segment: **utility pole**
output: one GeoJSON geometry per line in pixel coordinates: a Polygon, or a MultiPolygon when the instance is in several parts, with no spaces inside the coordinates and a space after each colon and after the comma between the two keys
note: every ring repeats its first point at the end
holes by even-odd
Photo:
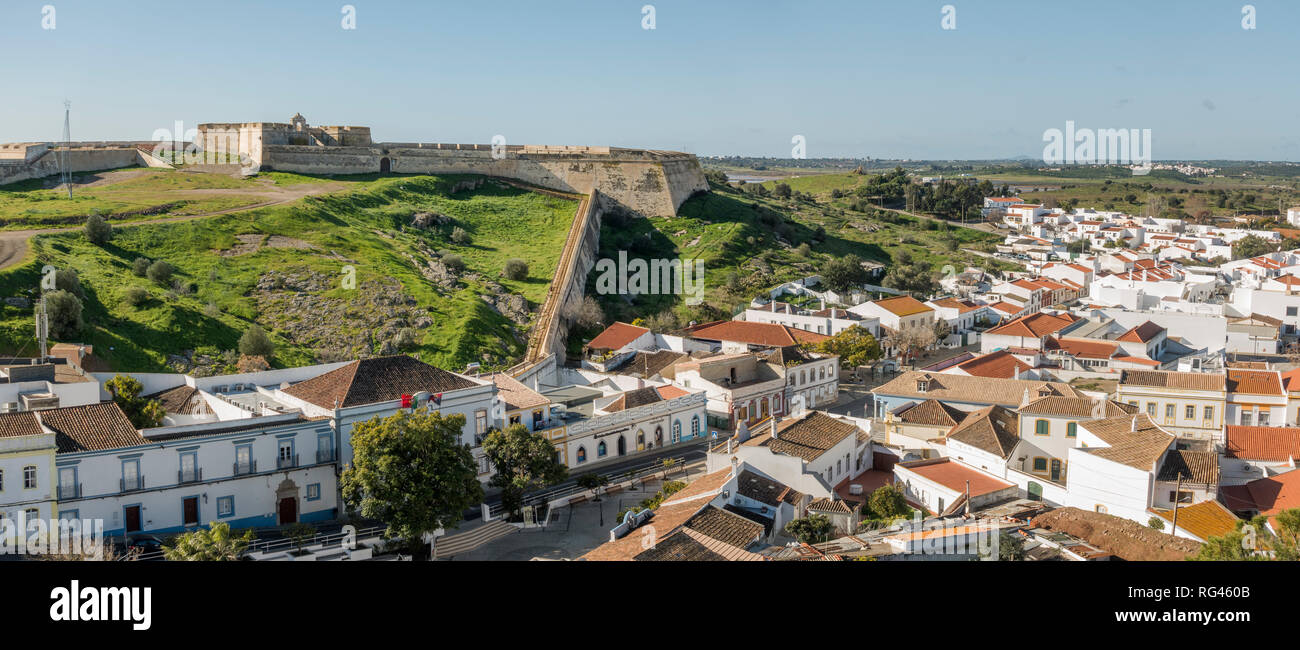
{"type": "Polygon", "coordinates": [[[1178,512],[1178,508],[1180,500],[1182,473],[1180,470],[1177,477],[1176,489],[1173,501],[1174,502],[1172,522],[1171,537],[1176,536],[1178,512]]]}

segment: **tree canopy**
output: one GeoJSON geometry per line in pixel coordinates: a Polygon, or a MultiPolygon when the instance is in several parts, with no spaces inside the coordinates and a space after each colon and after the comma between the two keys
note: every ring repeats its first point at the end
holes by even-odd
{"type": "Polygon", "coordinates": [[[806,517],[792,520],[785,525],[785,532],[803,543],[817,543],[826,541],[833,531],[833,526],[828,517],[820,514],[811,514],[806,517]]]}
{"type": "Polygon", "coordinates": [[[823,263],[819,271],[822,281],[831,289],[835,291],[844,291],[856,285],[866,283],[870,278],[869,272],[862,266],[862,259],[854,255],[850,254],[841,257],[833,258],[823,263]]]}
{"type": "Polygon", "coordinates": [[[126,375],[118,374],[104,384],[105,388],[112,396],[113,400],[122,410],[136,429],[150,428],[159,426],[162,422],[165,412],[159,401],[145,398],[140,395],[143,389],[142,383],[134,378],[126,375]]]}
{"type": "Polygon", "coordinates": [[[233,561],[237,559],[255,537],[251,529],[245,530],[242,535],[236,536],[227,522],[210,522],[208,529],[201,529],[177,536],[172,545],[163,547],[163,553],[167,560],[176,561],[233,561]]]}
{"type": "Polygon", "coordinates": [[[559,462],[554,446],[545,436],[531,432],[522,424],[514,424],[505,429],[490,432],[483,441],[483,452],[492,465],[496,472],[488,483],[502,490],[502,504],[509,513],[519,513],[524,493],[533,488],[554,484],[567,478],[567,468],[559,462]]]}
{"type": "Polygon", "coordinates": [[[401,537],[414,544],[426,534],[459,525],[464,511],[482,502],[483,490],[477,476],[477,465],[469,446],[459,442],[465,420],[464,415],[401,411],[386,418],[377,417],[354,425],[351,434],[353,460],[344,470],[340,479],[342,495],[346,504],[362,516],[383,521],[389,537],[401,537]]]}
{"type": "Polygon", "coordinates": [[[839,355],[841,368],[851,369],[864,365],[881,358],[882,352],[878,341],[867,329],[855,324],[833,336],[816,344],[815,349],[818,353],[839,355]]]}

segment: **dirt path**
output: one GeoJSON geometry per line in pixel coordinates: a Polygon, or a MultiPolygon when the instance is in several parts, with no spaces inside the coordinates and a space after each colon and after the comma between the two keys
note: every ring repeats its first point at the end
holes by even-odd
{"type": "MultiPolygon", "coordinates": [[[[158,224],[209,217],[257,209],[296,201],[305,197],[333,192],[346,187],[344,183],[333,182],[320,184],[313,183],[296,185],[272,191],[249,192],[240,190],[200,189],[175,191],[176,195],[193,194],[212,194],[231,193],[265,198],[269,199],[252,205],[188,215],[166,217],[113,224],[117,227],[158,224]]],[[[67,226],[69,227],[26,230],[0,231],[0,270],[24,261],[29,249],[28,241],[35,236],[78,230],[82,226],[67,226]]]]}

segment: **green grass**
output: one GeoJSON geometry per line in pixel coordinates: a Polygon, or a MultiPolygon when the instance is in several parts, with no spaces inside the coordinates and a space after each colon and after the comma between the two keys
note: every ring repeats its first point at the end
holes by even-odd
{"type": "MultiPolygon", "coordinates": [[[[1000,264],[954,249],[988,246],[1002,238],[998,235],[889,214],[894,223],[883,221],[878,212],[860,213],[846,207],[846,202],[829,200],[830,189],[852,187],[865,177],[852,174],[827,174],[787,180],[804,184],[810,194],[814,186],[826,194],[808,202],[764,198],[723,186],[713,186],[713,192],[688,199],[673,218],[621,220],[607,216],[601,232],[601,257],[617,259],[619,251],[628,251],[628,257],[702,259],[705,263],[705,305],[691,308],[677,295],[640,295],[630,303],[617,296],[600,297],[608,320],[631,320],[672,309],[681,321],[729,317],[755,297],[782,283],[818,273],[819,266],[831,258],[851,254],[887,265],[904,249],[916,260],[930,261],[936,271],[948,263],[991,268],[1000,264]],[[807,242],[811,250],[807,258],[799,254],[796,247],[807,242]],[[817,226],[825,228],[825,241],[816,241],[817,226]],[[867,233],[854,225],[877,228],[867,233]],[[778,231],[789,246],[781,246],[778,231]]],[[[594,294],[598,274],[594,269],[588,279],[588,294],[594,294]]]]}
{"type": "MultiPolygon", "coordinates": [[[[254,179],[240,179],[222,175],[185,173],[171,170],[130,168],[126,170],[115,170],[132,176],[119,181],[91,187],[74,187],[72,199],[68,198],[65,189],[43,189],[51,179],[34,180],[0,187],[0,230],[43,228],[79,225],[93,212],[97,212],[114,222],[128,222],[177,215],[189,215],[254,205],[268,200],[251,193],[266,190],[267,184],[254,179]],[[229,190],[228,194],[201,194],[186,190],[229,190]],[[250,194],[241,194],[239,190],[246,190],[250,194]]],[[[92,181],[95,175],[75,177],[92,181]]]]}
{"type": "MultiPolygon", "coordinates": [[[[457,368],[470,361],[484,361],[486,366],[510,365],[524,350],[507,320],[488,307],[478,294],[486,292],[482,282],[463,281],[466,286],[450,294],[440,294],[406,259],[420,241],[428,249],[460,254],[471,270],[536,304],[544,298],[577,203],[489,182],[479,189],[450,193],[455,183],[473,177],[388,177],[358,182],[348,191],[306,198],[291,204],[173,223],[115,227],[113,240],[103,249],[90,244],[79,230],[33,239],[33,260],[0,272],[0,296],[32,295],[43,265],[76,269],[87,292],[84,315],[87,325],[78,340],[95,345],[95,353],[121,371],[156,371],[164,369],[167,355],[189,350],[205,355],[233,349],[248,324],[265,320],[253,293],[260,276],[269,270],[324,273],[340,280],[344,265],[355,267],[358,286],[391,277],[435,321],[420,332],[417,352],[425,361],[457,368]],[[166,260],[177,268],[176,279],[193,287],[192,295],[168,296],[168,291],[132,274],[131,261],[140,256],[166,260]],[[244,234],[279,235],[308,242],[314,249],[270,248],[227,258],[216,251],[233,248],[244,234]],[[432,211],[452,217],[456,223],[428,232],[407,227],[412,212],[432,211]],[[530,276],[518,282],[498,277],[507,259],[521,257],[530,264],[530,276]],[[128,287],[147,287],[152,299],[139,309],[122,304],[128,287]],[[472,233],[474,242],[461,247],[448,238],[454,224],[472,233]],[[209,302],[222,312],[214,317],[204,313],[209,302]]],[[[31,310],[0,306],[0,351],[29,353],[34,346],[31,310]]],[[[272,365],[293,366],[315,362],[310,347],[268,327],[278,347],[272,365]]],[[[359,292],[335,284],[315,298],[356,300],[359,292]]],[[[335,325],[343,331],[357,327],[349,318],[335,325]]]]}

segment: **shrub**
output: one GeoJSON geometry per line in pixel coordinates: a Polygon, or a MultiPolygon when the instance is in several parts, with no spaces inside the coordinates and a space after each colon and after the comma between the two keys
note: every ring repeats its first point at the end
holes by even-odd
{"type": "Polygon", "coordinates": [[[239,343],[239,351],[245,356],[257,356],[269,358],[274,350],[274,345],[264,330],[254,323],[241,337],[239,343]]]}
{"type": "Polygon", "coordinates": [[[139,307],[149,300],[149,292],[145,289],[141,287],[129,287],[124,294],[124,301],[129,305],[133,307],[139,307]]]}
{"type": "Polygon", "coordinates": [[[133,274],[139,277],[146,277],[151,262],[148,258],[142,257],[137,257],[133,263],[133,274]]]}
{"type": "Polygon", "coordinates": [[[461,227],[457,226],[453,230],[451,234],[451,240],[457,244],[466,245],[470,244],[472,241],[471,235],[461,227]]]}
{"type": "Polygon", "coordinates": [[[505,263],[504,274],[507,279],[514,280],[523,280],[528,276],[529,270],[527,262],[518,258],[512,258],[505,263]]]}
{"type": "Polygon", "coordinates": [[[56,339],[68,339],[76,337],[82,328],[82,304],[79,298],[72,293],[65,290],[56,290],[46,294],[44,298],[49,321],[49,334],[56,339]]]}
{"type": "Polygon", "coordinates": [[[76,271],[71,269],[60,269],[55,272],[55,288],[59,290],[68,292],[75,296],[78,300],[82,300],[85,296],[76,271]]]}
{"type": "Polygon", "coordinates": [[[449,268],[457,271],[461,271],[465,269],[466,265],[463,259],[460,255],[452,254],[446,254],[442,259],[443,264],[449,268]]]}
{"type": "Polygon", "coordinates": [[[163,260],[158,260],[149,265],[147,272],[147,277],[151,280],[165,286],[170,279],[175,269],[167,262],[163,260]]]}
{"type": "Polygon", "coordinates": [[[220,316],[221,312],[220,308],[214,302],[209,302],[204,308],[203,313],[210,318],[216,318],[220,316]]]}
{"type": "Polygon", "coordinates": [[[97,213],[93,213],[87,219],[85,223],[85,232],[88,240],[93,244],[98,246],[102,246],[108,242],[112,236],[112,226],[97,213]]]}

